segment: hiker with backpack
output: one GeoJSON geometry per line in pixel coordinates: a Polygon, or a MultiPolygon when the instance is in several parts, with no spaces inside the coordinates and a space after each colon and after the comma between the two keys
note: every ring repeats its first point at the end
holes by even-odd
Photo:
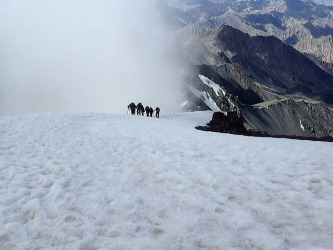
{"type": "Polygon", "coordinates": [[[157,106],[155,110],[156,112],[156,118],[159,118],[160,108],[158,107],[157,106]]]}
{"type": "Polygon", "coordinates": [[[147,117],[149,116],[150,112],[150,110],[148,106],[147,107],[146,105],[145,110],[147,117]]]}
{"type": "Polygon", "coordinates": [[[136,106],[133,102],[128,105],[128,109],[132,110],[131,111],[131,114],[134,115],[135,115],[135,111],[137,107],[136,106]]]}
{"type": "Polygon", "coordinates": [[[150,117],[152,117],[154,111],[152,107],[149,108],[150,117]]]}
{"type": "Polygon", "coordinates": [[[139,103],[137,106],[137,115],[144,115],[144,108],[142,104],[143,103],[139,103]]]}
{"type": "Polygon", "coordinates": [[[145,107],[141,104],[143,103],[138,103],[136,106],[133,102],[128,105],[128,109],[131,110],[131,114],[134,115],[136,115],[135,114],[144,116],[144,112],[146,112],[147,117],[152,117],[154,112],[155,111],[156,113],[156,118],[159,118],[160,108],[158,107],[157,106],[155,110],[151,107],[147,106],[144,108],[145,107]]]}

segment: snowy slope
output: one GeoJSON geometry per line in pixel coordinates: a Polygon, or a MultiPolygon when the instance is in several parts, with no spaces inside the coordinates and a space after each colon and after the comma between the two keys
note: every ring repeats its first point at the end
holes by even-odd
{"type": "Polygon", "coordinates": [[[160,119],[125,115],[91,114],[49,114],[0,118],[0,249],[316,249],[333,249],[333,173],[332,162],[333,144],[329,143],[239,136],[196,131],[193,126],[205,124],[211,117],[211,112],[164,115],[160,119]]]}

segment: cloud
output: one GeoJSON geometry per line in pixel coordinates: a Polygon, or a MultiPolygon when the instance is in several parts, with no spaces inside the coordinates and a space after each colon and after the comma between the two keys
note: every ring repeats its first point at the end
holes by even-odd
{"type": "Polygon", "coordinates": [[[171,33],[161,19],[155,1],[151,0],[140,1],[108,0],[91,1],[87,0],[59,0],[55,1],[33,0],[0,0],[1,7],[0,12],[0,115],[13,115],[37,112],[102,112],[125,113],[129,102],[141,102],[145,105],[160,106],[163,111],[173,111],[180,99],[181,93],[181,80],[177,73],[179,62],[175,54],[175,47],[171,33]]]}

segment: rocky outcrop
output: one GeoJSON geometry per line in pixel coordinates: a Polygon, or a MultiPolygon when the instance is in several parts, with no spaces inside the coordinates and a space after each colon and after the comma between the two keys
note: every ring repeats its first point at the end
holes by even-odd
{"type": "MultiPolygon", "coordinates": [[[[286,98],[276,99],[251,105],[247,105],[240,103],[238,98],[226,92],[225,88],[220,87],[224,93],[218,94],[215,83],[207,78],[199,75],[195,85],[195,90],[200,95],[195,95],[190,90],[187,99],[186,105],[183,105],[183,110],[189,110],[193,111],[202,110],[206,110],[221,111],[229,113],[235,112],[243,118],[242,122],[249,132],[240,132],[238,123],[229,123],[235,128],[229,127],[224,122],[218,126],[225,126],[224,130],[221,128],[200,128],[203,130],[232,133],[251,135],[256,135],[253,131],[266,131],[270,136],[307,137],[313,137],[320,138],[333,136],[333,110],[323,103],[309,100],[286,98]],[[209,85],[205,84],[204,81],[209,81],[213,83],[209,85]],[[236,129],[234,132],[232,129],[236,129]]],[[[260,132],[259,135],[264,134],[260,132]]]]}
{"type": "Polygon", "coordinates": [[[333,42],[332,35],[329,35],[325,36],[321,36],[317,38],[311,39],[301,39],[296,45],[295,43],[295,48],[300,51],[307,54],[314,55],[318,58],[319,58],[324,62],[329,63],[333,63],[333,42]]]}
{"type": "Polygon", "coordinates": [[[223,112],[215,112],[211,121],[205,126],[199,126],[195,128],[203,131],[220,132],[234,134],[244,134],[242,135],[248,134],[248,130],[246,129],[244,125],[245,121],[243,117],[238,115],[237,112],[233,111],[234,112],[221,113],[223,112]]]}
{"type": "Polygon", "coordinates": [[[321,102],[315,102],[303,100],[296,100],[289,98],[285,98],[285,99],[278,101],[265,102],[251,106],[242,106],[242,113],[249,127],[266,131],[272,135],[292,135],[312,137],[318,137],[333,136],[333,110],[329,108],[321,102]]]}
{"type": "Polygon", "coordinates": [[[209,132],[227,133],[240,135],[262,137],[284,138],[302,140],[322,141],[329,142],[333,142],[333,137],[329,136],[323,137],[303,136],[291,135],[272,135],[264,131],[247,129],[245,125],[245,121],[244,117],[236,112],[220,113],[222,112],[214,112],[212,119],[206,126],[197,126],[196,129],[209,132]]]}

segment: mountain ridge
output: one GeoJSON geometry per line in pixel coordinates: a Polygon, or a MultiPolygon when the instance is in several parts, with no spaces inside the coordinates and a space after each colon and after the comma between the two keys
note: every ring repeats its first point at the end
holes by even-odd
{"type": "Polygon", "coordinates": [[[300,52],[273,36],[251,36],[228,25],[224,25],[201,33],[183,36],[185,46],[189,49],[187,53],[193,56],[196,65],[184,73],[189,83],[201,93],[201,97],[205,104],[200,104],[200,95],[195,97],[193,101],[189,102],[186,109],[191,110],[206,108],[211,106],[207,101],[211,98],[213,103],[222,111],[230,111],[237,109],[244,117],[250,129],[266,131],[272,135],[290,135],[316,137],[332,136],[333,118],[333,113],[326,104],[332,104],[333,82],[333,77],[300,52]],[[212,89],[205,85],[198,75],[202,75],[224,89],[231,96],[227,98],[216,95],[212,89]],[[264,102],[278,102],[282,104],[281,100],[291,100],[283,103],[283,107],[276,108],[273,104],[264,110],[260,110],[254,106],[264,102]],[[228,104],[229,100],[233,100],[237,107],[228,104]],[[307,102],[297,102],[296,99],[303,99],[307,102]],[[304,121],[306,126],[300,124],[300,120],[304,121]]]}
{"type": "Polygon", "coordinates": [[[193,18],[184,20],[182,30],[187,33],[204,31],[223,24],[230,25],[242,31],[251,35],[273,35],[288,43],[301,52],[310,54],[327,63],[333,63],[333,44],[330,39],[333,33],[333,23],[332,19],[333,11],[333,6],[319,4],[313,1],[287,0],[281,0],[271,1],[267,0],[249,1],[185,1],[178,0],[169,5],[176,9],[185,13],[193,18]],[[322,37],[326,37],[327,43],[322,48],[322,37]],[[186,8],[186,6],[191,6],[191,8],[186,8]]]}

